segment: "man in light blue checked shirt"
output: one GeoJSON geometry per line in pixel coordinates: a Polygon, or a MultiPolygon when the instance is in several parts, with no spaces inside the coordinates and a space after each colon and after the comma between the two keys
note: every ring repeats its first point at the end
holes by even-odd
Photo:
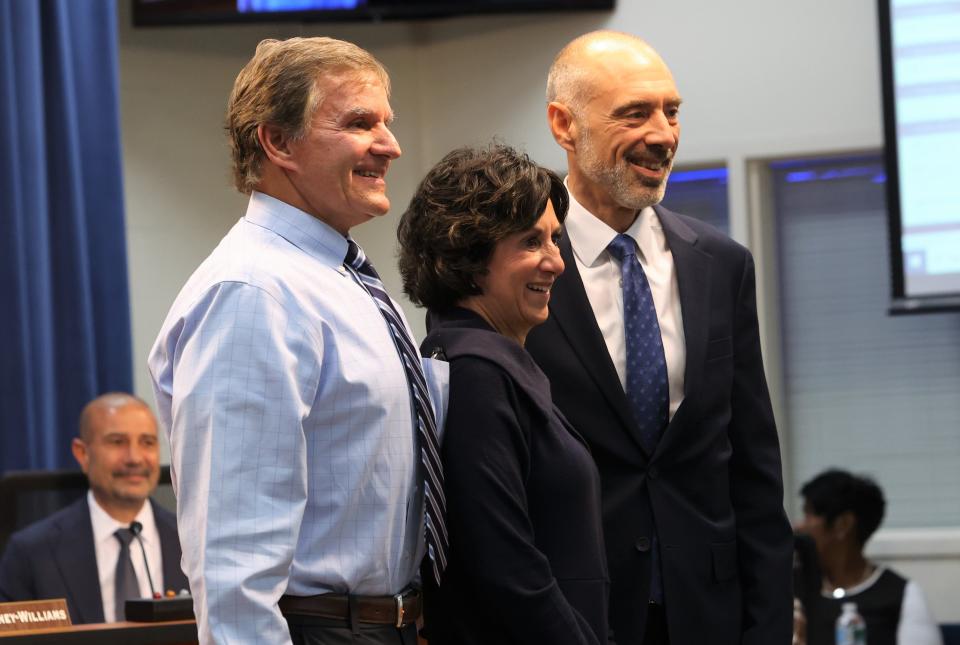
{"type": "MultiPolygon", "coordinates": [[[[415,408],[405,367],[378,304],[345,262],[350,228],[388,213],[385,174],[401,151],[390,129],[389,78],[378,60],[353,44],[327,38],[264,40],[236,80],[226,113],[235,185],[250,198],[247,211],[183,287],[163,325],[148,360],[161,419],[168,432],[185,572],[190,580],[201,643],[416,643],[416,620],[420,612],[418,569],[424,554],[424,498],[415,408]]],[[[439,428],[445,394],[445,366],[423,365],[439,428]]]]}

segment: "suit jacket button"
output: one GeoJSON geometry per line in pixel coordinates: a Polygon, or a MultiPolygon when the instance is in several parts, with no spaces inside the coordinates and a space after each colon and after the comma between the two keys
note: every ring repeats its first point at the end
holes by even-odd
{"type": "Polygon", "coordinates": [[[650,466],[647,472],[649,478],[652,479],[657,479],[659,474],[656,466],[650,466]]]}
{"type": "Polygon", "coordinates": [[[646,552],[650,550],[650,542],[649,538],[645,537],[640,537],[635,544],[635,548],[640,552],[646,552]]]}

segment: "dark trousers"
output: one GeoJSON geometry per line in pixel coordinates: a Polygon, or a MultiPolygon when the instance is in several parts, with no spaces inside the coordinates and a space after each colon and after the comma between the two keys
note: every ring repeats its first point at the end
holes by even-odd
{"type": "Polygon", "coordinates": [[[665,611],[662,605],[651,603],[648,607],[646,626],[643,645],[669,645],[669,641],[665,611]]]}
{"type": "Polygon", "coordinates": [[[361,623],[352,629],[347,620],[340,620],[298,615],[286,615],[293,645],[417,645],[417,632],[415,623],[402,628],[392,626],[361,623]]]}

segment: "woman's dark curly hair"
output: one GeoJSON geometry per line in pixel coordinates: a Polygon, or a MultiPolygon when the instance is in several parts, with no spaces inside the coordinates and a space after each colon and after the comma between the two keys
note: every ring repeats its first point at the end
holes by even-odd
{"type": "Polygon", "coordinates": [[[565,187],[557,174],[534,163],[528,156],[502,144],[494,144],[482,149],[460,148],[449,153],[427,173],[401,218],[398,230],[399,266],[405,292],[415,304],[437,309],[449,308],[465,298],[483,292],[476,284],[476,277],[486,273],[489,260],[497,243],[511,235],[532,228],[543,213],[550,199],[559,222],[565,219],[569,202],[565,187]]]}

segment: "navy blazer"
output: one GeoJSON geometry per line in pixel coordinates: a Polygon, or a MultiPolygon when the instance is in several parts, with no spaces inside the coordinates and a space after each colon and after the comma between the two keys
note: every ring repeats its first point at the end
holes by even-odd
{"type": "MultiPolygon", "coordinates": [[[[102,600],[90,512],[86,494],[81,499],[48,517],[21,530],[11,536],[0,561],[0,601],[14,601],[65,598],[73,624],[104,622],[102,600]]],[[[188,582],[180,567],[181,551],[177,533],[175,516],[150,499],[161,543],[164,588],[177,591],[188,588],[188,582]]]]}
{"type": "Polygon", "coordinates": [[[677,273],[686,348],[683,400],[652,454],[648,454],[586,294],[568,239],[561,240],[561,253],[567,268],[552,287],[549,321],[530,332],[526,346],[551,381],[553,399],[590,446],[602,478],[604,531],[611,578],[611,627],[620,645],[639,645],[644,634],[651,573],[651,537],[659,538],[664,598],[670,641],[677,645],[788,645],[792,637],[792,532],[784,510],[779,443],[763,369],[756,308],[754,263],[748,250],[702,222],[656,206],[677,273]]]}
{"type": "Polygon", "coordinates": [[[450,544],[449,562],[439,591],[427,587],[425,631],[431,645],[604,645],[608,639],[607,616],[608,580],[601,529],[599,476],[585,443],[554,407],[547,379],[520,345],[496,332],[479,315],[461,308],[439,314],[431,312],[428,324],[430,331],[421,348],[427,356],[441,351],[450,362],[450,398],[442,446],[450,544]]]}

